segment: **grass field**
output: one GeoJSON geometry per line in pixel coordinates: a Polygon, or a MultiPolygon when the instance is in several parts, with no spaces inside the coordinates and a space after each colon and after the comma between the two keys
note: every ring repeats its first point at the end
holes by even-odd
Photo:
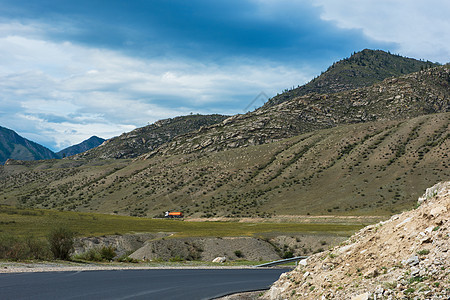
{"type": "Polygon", "coordinates": [[[34,209],[21,209],[10,206],[0,205],[0,234],[9,234],[19,237],[23,237],[31,235],[37,237],[45,237],[53,227],[63,226],[74,231],[80,236],[94,236],[146,232],[151,233],[162,232],[173,233],[172,237],[202,237],[251,236],[257,237],[288,233],[333,234],[346,236],[365,226],[361,224],[324,224],[316,223],[312,224],[304,223],[254,223],[248,222],[244,223],[232,222],[187,222],[176,220],[155,219],[121,216],[100,214],[34,209]]]}

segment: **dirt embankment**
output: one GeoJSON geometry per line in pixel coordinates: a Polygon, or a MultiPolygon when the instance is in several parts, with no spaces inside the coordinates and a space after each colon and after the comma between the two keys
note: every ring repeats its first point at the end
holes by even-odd
{"type": "Polygon", "coordinates": [[[283,274],[265,295],[263,299],[351,299],[355,300],[382,299],[450,299],[450,182],[445,182],[428,189],[425,195],[419,199],[419,208],[392,217],[387,221],[366,227],[354,235],[343,244],[327,251],[311,256],[291,272],[283,274]]]}
{"type": "Polygon", "coordinates": [[[241,259],[252,261],[265,261],[276,260],[286,256],[293,256],[310,255],[338,244],[343,241],[346,237],[324,234],[305,234],[279,235],[263,239],[251,237],[206,237],[172,238],[170,233],[159,233],[155,234],[139,234],[117,235],[81,238],[76,243],[75,254],[80,254],[93,248],[112,247],[116,250],[117,257],[127,255],[140,261],[163,260],[190,260],[211,261],[217,257],[226,257],[226,261],[241,259]]]}
{"type": "Polygon", "coordinates": [[[170,234],[166,233],[140,233],[138,234],[112,235],[107,236],[93,237],[85,237],[77,239],[75,243],[75,255],[88,251],[90,249],[95,248],[110,247],[114,248],[117,255],[117,257],[131,253],[143,246],[146,241],[154,239],[158,239],[166,237],[170,234]]]}
{"type": "Polygon", "coordinates": [[[306,255],[322,250],[330,245],[335,245],[346,238],[328,235],[314,235],[298,234],[290,236],[277,236],[270,239],[262,239],[250,237],[227,237],[219,238],[215,237],[195,238],[178,238],[156,239],[149,240],[140,248],[129,256],[139,260],[167,260],[174,259],[212,261],[215,257],[224,257],[228,260],[232,260],[243,259],[251,261],[265,261],[276,260],[284,256],[295,256],[306,255]]]}

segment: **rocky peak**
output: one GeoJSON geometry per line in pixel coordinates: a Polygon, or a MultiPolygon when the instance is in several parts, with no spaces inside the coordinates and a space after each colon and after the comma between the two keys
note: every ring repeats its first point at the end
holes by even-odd
{"type": "Polygon", "coordinates": [[[304,85],[284,92],[270,99],[263,107],[270,107],[290,100],[293,98],[313,93],[322,94],[326,94],[340,92],[370,86],[387,78],[391,77],[395,77],[419,71],[427,68],[439,66],[437,64],[404,57],[379,50],[366,49],[355,53],[351,56],[335,63],[319,76],[308,83],[304,85]]]}

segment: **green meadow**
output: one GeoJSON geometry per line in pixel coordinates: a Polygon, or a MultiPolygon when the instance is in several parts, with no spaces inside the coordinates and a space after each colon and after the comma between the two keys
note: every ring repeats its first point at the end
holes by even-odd
{"type": "Polygon", "coordinates": [[[0,205],[0,234],[9,234],[19,237],[33,236],[38,238],[45,237],[52,228],[63,226],[75,232],[79,236],[96,236],[133,233],[155,233],[160,232],[173,233],[172,237],[215,237],[238,236],[249,236],[260,237],[281,234],[297,233],[316,234],[333,234],[346,236],[365,226],[361,224],[345,224],[269,223],[210,222],[188,222],[177,220],[154,219],[124,216],[88,213],[72,212],[36,209],[24,209],[0,205]]]}

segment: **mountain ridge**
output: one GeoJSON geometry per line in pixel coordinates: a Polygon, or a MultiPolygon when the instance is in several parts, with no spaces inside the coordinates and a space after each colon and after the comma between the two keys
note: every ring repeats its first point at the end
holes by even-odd
{"type": "Polygon", "coordinates": [[[4,164],[8,159],[25,160],[32,160],[53,159],[57,157],[54,152],[47,148],[34,142],[27,139],[21,136],[14,131],[10,129],[0,126],[0,164],[4,164]]]}
{"type": "Polygon", "coordinates": [[[286,90],[282,93],[277,95],[266,102],[263,107],[270,107],[284,102],[296,97],[313,93],[322,94],[327,94],[345,91],[363,87],[367,87],[391,77],[396,77],[419,71],[427,68],[439,66],[438,64],[427,61],[427,62],[392,54],[381,50],[375,50],[365,49],[359,52],[355,52],[348,58],[343,59],[330,66],[326,71],[306,84],[290,90],[286,90]]]}
{"type": "Polygon", "coordinates": [[[89,150],[93,148],[97,147],[107,140],[103,139],[94,135],[89,138],[89,139],[85,140],[80,143],[73,145],[56,152],[56,154],[59,158],[63,158],[69,156],[75,155],[89,150]]]}
{"type": "Polygon", "coordinates": [[[312,131],[347,124],[380,120],[390,120],[416,117],[425,114],[445,112],[450,111],[450,66],[445,65],[394,78],[389,78],[372,86],[329,94],[318,94],[314,93],[297,97],[274,106],[264,107],[243,115],[235,115],[219,123],[203,128],[198,132],[183,134],[143,157],[149,157],[156,154],[174,154],[179,153],[219,151],[225,149],[268,143],[312,131]]]}
{"type": "Polygon", "coordinates": [[[262,217],[291,214],[306,215],[388,215],[412,207],[414,198],[425,188],[450,176],[448,165],[449,133],[450,65],[425,69],[405,75],[385,79],[370,86],[327,94],[309,93],[272,106],[265,106],[244,115],[207,117],[203,116],[187,116],[164,120],[119,136],[90,151],[62,160],[31,162],[12,161],[0,168],[0,198],[6,204],[35,207],[153,217],[169,210],[181,210],[187,216],[200,218],[221,217],[262,217]]]}
{"type": "Polygon", "coordinates": [[[450,176],[448,165],[450,112],[437,114],[430,114],[404,120],[382,121],[348,124],[314,131],[276,142],[214,152],[193,152],[186,154],[156,155],[146,159],[60,160],[21,162],[12,162],[0,168],[0,198],[4,204],[41,208],[97,212],[149,217],[158,216],[166,210],[181,210],[186,216],[199,217],[242,217],[298,214],[303,215],[389,215],[410,207],[423,189],[450,176]]]}
{"type": "Polygon", "coordinates": [[[106,141],[101,146],[79,154],[74,156],[75,159],[104,159],[113,158],[118,159],[133,158],[146,153],[152,151],[164,143],[169,142],[174,138],[179,135],[200,130],[204,127],[220,122],[228,118],[227,116],[216,114],[207,115],[193,114],[192,115],[182,116],[160,120],[152,124],[138,128],[132,131],[110,139],[106,141]]]}

